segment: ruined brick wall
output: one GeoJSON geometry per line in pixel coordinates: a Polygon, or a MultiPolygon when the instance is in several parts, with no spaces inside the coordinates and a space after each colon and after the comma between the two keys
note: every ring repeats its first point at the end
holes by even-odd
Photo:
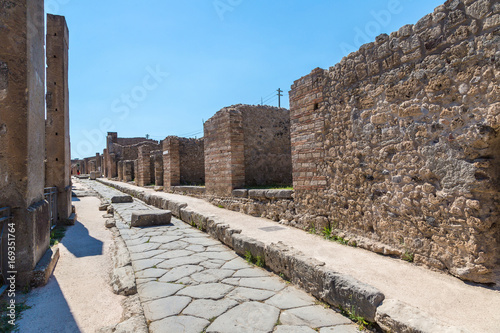
{"type": "Polygon", "coordinates": [[[183,185],[203,185],[205,181],[204,150],[204,139],[182,138],[174,136],[170,136],[163,140],[163,158],[164,180],[163,185],[166,191],[170,190],[172,186],[183,185]]]}
{"type": "Polygon", "coordinates": [[[179,144],[180,177],[180,185],[204,185],[205,181],[204,147],[204,143],[203,139],[185,138],[178,138],[179,144]]]}
{"type": "Polygon", "coordinates": [[[137,167],[133,169],[135,170],[136,182],[138,186],[145,186],[153,183],[154,179],[154,168],[152,173],[152,167],[155,168],[151,164],[151,151],[159,149],[159,145],[153,142],[147,142],[142,144],[138,148],[137,167]]]}
{"type": "Polygon", "coordinates": [[[179,148],[179,144],[176,136],[172,136],[164,139],[162,143],[163,153],[163,157],[164,179],[163,184],[165,192],[166,191],[170,190],[171,187],[180,184],[180,167],[179,148]]]}
{"type": "Polygon", "coordinates": [[[122,146],[129,146],[138,144],[146,142],[153,143],[157,144],[158,142],[156,140],[148,139],[142,137],[128,138],[122,138],[118,137],[117,136],[115,144],[116,143],[122,146]]]}
{"type": "Polygon", "coordinates": [[[207,192],[230,196],[232,189],[260,185],[291,185],[291,159],[289,125],[290,121],[288,110],[265,106],[234,105],[220,110],[204,124],[205,156],[205,169],[207,192]]]}
{"type": "Polygon", "coordinates": [[[119,138],[117,132],[108,132],[107,139],[107,144],[106,148],[103,152],[104,158],[104,168],[106,171],[105,175],[109,178],[118,177],[118,172],[117,163],[121,160],[134,160],[138,159],[138,147],[144,144],[158,145],[157,141],[140,137],[136,138],[119,138]]]}
{"type": "Polygon", "coordinates": [[[312,221],[321,226],[328,224],[348,234],[360,236],[357,244],[380,253],[413,254],[415,262],[450,273],[462,279],[486,283],[499,282],[500,270],[499,176],[500,152],[499,50],[500,5],[495,0],[449,1],[413,25],[407,25],[395,32],[378,36],[375,42],[365,45],[328,70],[317,70],[295,82],[290,93],[292,126],[292,151],[296,208],[304,228],[312,221]]]}
{"type": "Polygon", "coordinates": [[[245,186],[290,186],[292,183],[292,169],[291,154],[290,131],[290,114],[288,109],[265,106],[256,106],[242,105],[237,108],[242,114],[244,137],[245,186]]]}
{"type": "Polygon", "coordinates": [[[207,192],[230,196],[233,188],[240,187],[244,187],[245,182],[244,161],[244,143],[241,112],[234,108],[224,108],[219,111],[211,118],[204,123],[205,167],[205,179],[207,192]]]}

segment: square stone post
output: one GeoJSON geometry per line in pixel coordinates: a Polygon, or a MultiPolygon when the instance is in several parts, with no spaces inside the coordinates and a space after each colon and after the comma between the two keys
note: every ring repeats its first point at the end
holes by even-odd
{"type": "Polygon", "coordinates": [[[171,136],[173,137],[167,137],[163,142],[163,165],[164,169],[163,178],[163,182],[164,190],[166,191],[170,190],[172,186],[180,185],[180,166],[179,145],[179,141],[177,137],[171,136]]]}
{"type": "Polygon", "coordinates": [[[48,204],[44,197],[45,124],[45,95],[44,6],[44,0],[13,0],[6,2],[0,2],[0,25],[2,31],[0,35],[0,186],[0,207],[10,207],[13,218],[9,221],[15,225],[16,251],[15,271],[17,271],[16,284],[23,287],[30,283],[34,267],[49,247],[50,226],[48,204]]]}

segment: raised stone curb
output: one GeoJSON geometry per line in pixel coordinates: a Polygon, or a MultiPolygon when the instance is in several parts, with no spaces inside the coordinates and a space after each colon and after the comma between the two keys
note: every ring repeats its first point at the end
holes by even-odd
{"type": "Polygon", "coordinates": [[[132,212],[131,221],[131,227],[157,226],[162,225],[166,225],[170,223],[172,214],[169,210],[165,211],[144,211],[132,212]]]}
{"type": "Polygon", "coordinates": [[[215,216],[206,216],[187,207],[187,204],[167,199],[155,194],[146,194],[140,189],[130,188],[102,179],[97,179],[102,183],[134,196],[142,200],[147,204],[163,209],[169,206],[176,208],[171,213],[185,222],[206,232],[226,245],[234,249],[237,254],[244,255],[248,251],[255,257],[260,256],[264,258],[266,267],[275,273],[282,275],[293,283],[317,298],[335,307],[341,307],[378,324],[387,331],[415,333],[433,333],[437,331],[431,326],[443,328],[444,333],[469,333],[461,329],[440,323],[435,319],[416,308],[407,305],[400,311],[394,304],[395,300],[384,300],[385,296],[377,289],[367,284],[361,282],[348,275],[338,273],[325,268],[324,263],[312,258],[306,257],[300,252],[281,243],[267,245],[257,240],[241,234],[241,230],[233,229],[222,221],[218,221],[215,216]],[[428,326],[415,324],[413,313],[418,314],[419,321],[433,323],[428,326]]]}
{"type": "Polygon", "coordinates": [[[44,255],[37,264],[33,272],[33,277],[31,283],[31,287],[40,287],[46,285],[55,268],[60,256],[58,247],[57,245],[48,249],[44,255]]]}

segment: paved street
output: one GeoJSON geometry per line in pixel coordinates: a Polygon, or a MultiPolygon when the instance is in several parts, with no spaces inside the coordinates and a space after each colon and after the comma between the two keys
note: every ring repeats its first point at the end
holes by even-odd
{"type": "MultiPolygon", "coordinates": [[[[251,265],[228,248],[201,231],[173,218],[171,225],[166,226],[130,229],[126,223],[130,221],[131,211],[154,209],[135,199],[133,203],[113,204],[118,228],[129,250],[136,278],[139,294],[151,333],[167,332],[218,332],[222,333],[249,332],[314,332],[329,333],[358,332],[357,326],[343,316],[330,309],[326,309],[311,296],[264,269],[251,265]],[[126,220],[121,221],[118,215],[126,220]]],[[[108,200],[121,192],[96,182],[84,181],[108,200]]]]}

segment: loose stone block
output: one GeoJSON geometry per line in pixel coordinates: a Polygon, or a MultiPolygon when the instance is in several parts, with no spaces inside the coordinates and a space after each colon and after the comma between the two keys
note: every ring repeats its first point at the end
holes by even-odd
{"type": "Polygon", "coordinates": [[[139,212],[133,212],[131,219],[131,226],[134,227],[153,226],[162,225],[166,225],[170,223],[172,215],[171,211],[141,211],[139,212]]]}
{"type": "Polygon", "coordinates": [[[120,195],[118,196],[113,196],[111,199],[111,203],[129,203],[133,202],[133,200],[132,196],[128,195],[120,195]]]}

